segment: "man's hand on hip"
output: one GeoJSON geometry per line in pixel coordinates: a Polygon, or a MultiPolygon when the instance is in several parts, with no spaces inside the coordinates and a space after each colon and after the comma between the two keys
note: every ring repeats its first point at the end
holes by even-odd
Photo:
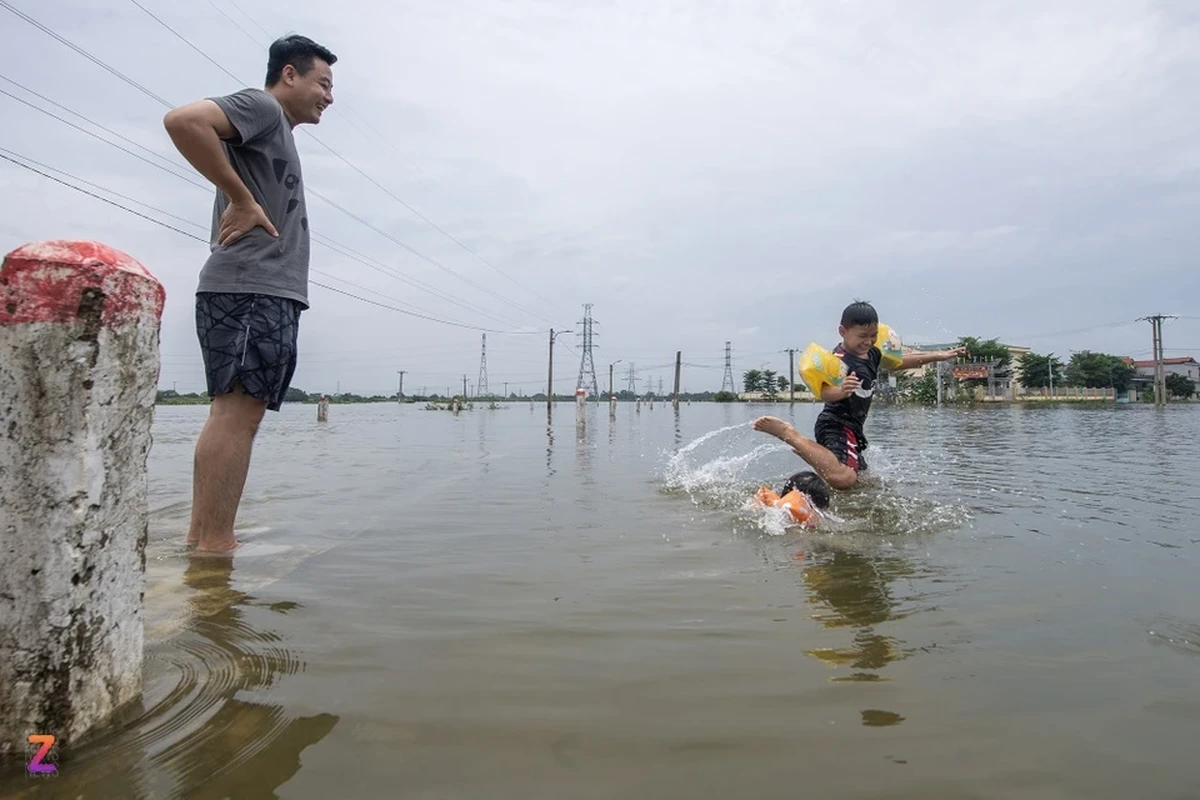
{"type": "Polygon", "coordinates": [[[254,227],[262,227],[273,237],[278,237],[277,231],[259,204],[253,200],[243,202],[239,201],[231,202],[222,215],[219,232],[219,242],[221,246],[227,246],[251,231],[254,227]]]}

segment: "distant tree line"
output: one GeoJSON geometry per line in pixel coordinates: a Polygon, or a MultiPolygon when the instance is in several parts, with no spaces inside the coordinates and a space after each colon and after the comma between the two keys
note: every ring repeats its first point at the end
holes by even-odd
{"type": "MultiPolygon", "coordinates": [[[[957,344],[966,348],[968,355],[956,363],[995,363],[994,374],[998,379],[1016,378],[1025,388],[1038,389],[1053,387],[1090,388],[1112,388],[1116,394],[1126,394],[1133,385],[1138,374],[1136,369],[1120,356],[1086,350],[1073,353],[1065,364],[1055,355],[1030,352],[1021,356],[1013,364],[1011,352],[996,339],[983,340],[975,337],[962,337],[957,344]]],[[[932,404],[937,399],[937,371],[931,368],[919,377],[909,378],[900,372],[901,397],[914,402],[932,404]]],[[[1190,398],[1196,393],[1196,383],[1182,375],[1168,374],[1166,378],[1167,390],[1174,398],[1190,398]]],[[[988,384],[988,378],[955,379],[947,369],[942,373],[943,389],[959,386],[973,387],[988,384]]]]}

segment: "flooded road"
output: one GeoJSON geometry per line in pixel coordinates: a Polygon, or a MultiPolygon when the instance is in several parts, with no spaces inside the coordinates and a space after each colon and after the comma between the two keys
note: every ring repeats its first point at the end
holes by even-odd
{"type": "Polygon", "coordinates": [[[93,744],[61,755],[57,778],[28,778],[12,770],[0,784],[3,797],[560,798],[1179,798],[1200,796],[1194,744],[1200,739],[1200,479],[1200,407],[875,409],[868,427],[873,483],[835,498],[831,517],[818,531],[799,531],[743,504],[761,483],[777,486],[803,464],[786,447],[748,427],[759,413],[780,414],[810,434],[815,406],[659,405],[651,409],[558,406],[548,428],[545,407],[517,404],[453,414],[392,405],[334,406],[322,425],[313,406],[289,406],[266,420],[256,448],[238,526],[247,544],[232,564],[184,556],[192,451],[206,408],[159,407],[150,462],[153,516],[148,564],[145,702],[93,744]]]}

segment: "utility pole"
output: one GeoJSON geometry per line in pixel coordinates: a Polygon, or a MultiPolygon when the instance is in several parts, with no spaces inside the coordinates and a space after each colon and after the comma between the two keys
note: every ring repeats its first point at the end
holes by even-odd
{"type": "Polygon", "coordinates": [[[1162,320],[1167,319],[1176,319],[1176,316],[1158,314],[1151,316],[1140,318],[1139,321],[1149,321],[1152,327],[1154,359],[1155,363],[1154,371],[1155,399],[1156,406],[1165,406],[1166,396],[1165,375],[1163,361],[1162,320]]]}
{"type": "Polygon", "coordinates": [[[795,400],[794,361],[795,348],[789,348],[787,351],[789,355],[788,386],[789,386],[789,403],[794,405],[795,400]]]}
{"type": "Polygon", "coordinates": [[[1054,354],[1050,353],[1048,357],[1048,372],[1049,394],[1049,399],[1053,399],[1053,366],[1054,354]]]}
{"type": "Polygon", "coordinates": [[[467,381],[467,376],[465,373],[463,376],[463,397],[464,403],[468,399],[467,381]]]}
{"type": "Polygon", "coordinates": [[[677,351],[676,355],[675,366],[674,391],[673,406],[678,410],[679,404],[681,365],[681,351],[677,351]]]}
{"type": "Polygon", "coordinates": [[[636,389],[635,364],[631,362],[629,366],[628,377],[628,382],[629,390],[636,398],[636,389]]]}
{"type": "Polygon", "coordinates": [[[507,399],[509,395],[508,390],[508,382],[504,382],[504,398],[507,399]]]}
{"type": "Polygon", "coordinates": [[[620,363],[624,360],[619,358],[618,360],[609,364],[609,382],[608,389],[609,397],[611,398],[614,392],[615,387],[614,384],[614,369],[615,365],[620,363]]]}
{"type": "Polygon", "coordinates": [[[564,333],[570,333],[573,331],[560,331],[557,333],[552,329],[550,329],[549,336],[548,375],[547,398],[547,408],[548,412],[552,409],[553,397],[554,397],[553,386],[553,350],[555,337],[564,333]]]}
{"type": "Polygon", "coordinates": [[[398,395],[398,402],[403,402],[403,377],[406,371],[402,371],[398,371],[399,378],[398,395]]]}

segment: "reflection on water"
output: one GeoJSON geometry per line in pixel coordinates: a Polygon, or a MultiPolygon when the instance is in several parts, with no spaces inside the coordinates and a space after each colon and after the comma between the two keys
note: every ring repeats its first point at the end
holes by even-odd
{"type": "MultiPolygon", "coordinates": [[[[256,629],[246,622],[244,608],[262,605],[253,597],[232,588],[233,559],[190,557],[181,579],[188,592],[188,626],[176,638],[147,648],[146,683],[141,706],[61,759],[57,778],[0,785],[0,797],[183,797],[194,798],[269,797],[300,770],[300,752],[330,734],[339,718],[328,713],[295,718],[277,704],[253,697],[303,669],[304,664],[276,634],[256,629]]],[[[298,607],[294,603],[280,602],[264,607],[282,615],[298,607]]]]}
{"type": "Polygon", "coordinates": [[[807,654],[829,664],[857,670],[853,674],[835,677],[834,681],[872,681],[881,679],[879,675],[865,670],[881,670],[890,663],[905,658],[897,640],[876,632],[876,626],[905,617],[900,604],[892,596],[890,582],[915,574],[910,564],[900,557],[869,555],[819,544],[816,549],[796,555],[802,566],[802,580],[809,593],[809,600],[815,611],[810,615],[828,629],[854,628],[852,643],[845,647],[805,650],[807,654]]]}
{"type": "Polygon", "coordinates": [[[884,727],[897,725],[904,721],[904,717],[893,712],[874,709],[870,709],[861,711],[862,717],[862,725],[869,727],[884,727]]]}

